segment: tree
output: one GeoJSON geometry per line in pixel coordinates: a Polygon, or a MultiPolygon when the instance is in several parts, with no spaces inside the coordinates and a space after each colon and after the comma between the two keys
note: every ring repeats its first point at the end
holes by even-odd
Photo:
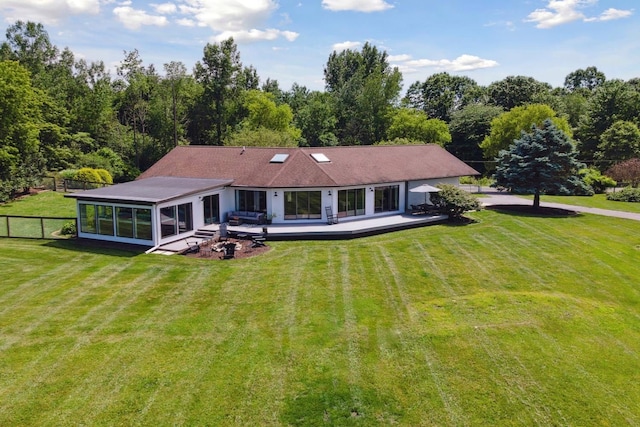
{"type": "Polygon", "coordinates": [[[621,80],[608,80],[597,88],[589,100],[586,113],[582,117],[575,135],[579,143],[580,158],[584,161],[593,159],[601,141],[601,135],[617,121],[622,120],[634,122],[638,120],[638,111],[640,107],[640,93],[633,85],[621,80]]]}
{"type": "Polygon", "coordinates": [[[606,169],[616,163],[636,157],[640,157],[640,131],[636,125],[632,122],[626,121],[616,121],[612,126],[603,133],[600,138],[601,141],[598,145],[598,151],[594,154],[601,169],[606,169]]]}
{"type": "Polygon", "coordinates": [[[481,209],[481,205],[478,199],[471,194],[454,185],[448,184],[443,184],[438,186],[440,191],[431,195],[431,200],[441,213],[448,215],[450,220],[460,221],[465,212],[479,210],[481,209]]]}
{"type": "Polygon", "coordinates": [[[540,104],[533,104],[524,106],[516,107],[509,111],[504,113],[492,120],[491,125],[491,132],[482,142],[480,146],[482,148],[485,158],[492,159],[496,157],[500,151],[508,148],[520,135],[522,131],[528,132],[535,125],[540,126],[545,120],[550,119],[558,129],[565,133],[570,137],[572,136],[572,131],[566,119],[558,117],[555,111],[546,105],[540,104]]]}
{"type": "Polygon", "coordinates": [[[606,80],[605,74],[601,72],[594,66],[590,66],[585,69],[579,69],[570,73],[565,77],[564,88],[570,92],[583,91],[591,92],[604,83],[606,80]]]}
{"type": "Polygon", "coordinates": [[[552,88],[548,83],[540,82],[531,77],[519,76],[509,76],[502,80],[491,83],[487,89],[489,104],[500,106],[506,110],[510,110],[516,107],[533,103],[538,103],[545,100],[544,98],[548,95],[552,88]]]}
{"type": "Polygon", "coordinates": [[[222,145],[230,127],[236,124],[232,119],[233,113],[233,97],[251,75],[250,71],[244,75],[239,53],[233,38],[229,38],[217,44],[207,44],[204,49],[202,61],[197,62],[194,70],[196,81],[202,85],[204,90],[196,104],[195,119],[192,124],[196,127],[190,131],[196,143],[222,145]]]}
{"type": "Polygon", "coordinates": [[[432,75],[424,82],[415,82],[409,88],[406,95],[403,100],[406,105],[412,108],[424,111],[430,118],[434,118],[449,122],[452,114],[467,105],[478,102],[482,97],[483,92],[476,82],[468,77],[462,76],[453,76],[445,72],[432,75]]]}
{"type": "Polygon", "coordinates": [[[0,200],[5,200],[17,192],[29,187],[40,176],[44,169],[44,160],[40,152],[39,134],[42,123],[42,116],[39,103],[40,99],[38,92],[32,87],[28,71],[15,61],[0,61],[0,132],[0,200]]]}
{"type": "Polygon", "coordinates": [[[451,136],[446,123],[439,119],[429,119],[425,112],[407,108],[399,108],[393,115],[387,134],[388,139],[406,138],[406,139],[419,141],[426,144],[431,143],[443,146],[451,141],[451,136]]]}
{"type": "Polygon", "coordinates": [[[589,190],[577,174],[584,166],[577,160],[575,148],[567,135],[555,126],[551,120],[546,119],[541,127],[533,125],[530,133],[525,133],[506,150],[502,150],[496,160],[498,164],[494,176],[495,181],[493,185],[507,188],[514,192],[534,195],[533,208],[538,209],[540,205],[540,194],[573,194],[579,190],[586,194],[589,190]]]}
{"type": "Polygon", "coordinates": [[[451,142],[445,145],[445,149],[463,161],[471,163],[474,168],[483,174],[485,170],[483,159],[483,154],[480,145],[484,139],[490,134],[492,120],[499,116],[503,111],[500,107],[494,106],[470,104],[453,113],[449,125],[449,129],[451,136],[451,142]]]}
{"type": "Polygon", "coordinates": [[[386,52],[380,51],[375,47],[366,42],[360,52],[348,49],[339,53],[333,51],[328,60],[324,72],[326,88],[333,98],[336,117],[336,134],[342,145],[369,145],[381,140],[386,136],[390,110],[397,100],[400,92],[402,76],[398,69],[389,65],[386,52]]]}
{"type": "MultiPolygon", "coordinates": [[[[332,96],[325,92],[314,91],[307,95],[304,106],[300,107],[294,117],[294,121],[301,130],[303,144],[311,147],[324,146],[334,146],[339,143],[335,134],[336,121],[332,96]]],[[[289,98],[296,101],[295,97],[289,98]]],[[[299,99],[297,104],[300,105],[299,99]]]]}
{"type": "Polygon", "coordinates": [[[271,93],[267,93],[256,90],[248,90],[245,96],[244,106],[248,113],[247,117],[241,122],[241,128],[252,130],[257,130],[262,128],[278,132],[282,132],[288,134],[296,143],[300,139],[301,133],[299,129],[292,125],[293,115],[290,108],[287,104],[276,105],[274,100],[275,96],[271,93]]]}
{"type": "Polygon", "coordinates": [[[634,158],[619,163],[611,167],[605,174],[609,176],[620,183],[621,182],[627,183],[633,187],[637,187],[640,182],[640,158],[634,158]]]}

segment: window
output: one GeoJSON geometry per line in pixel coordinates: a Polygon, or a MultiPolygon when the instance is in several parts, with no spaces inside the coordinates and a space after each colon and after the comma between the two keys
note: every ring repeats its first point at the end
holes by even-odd
{"type": "Polygon", "coordinates": [[[338,216],[342,217],[349,216],[365,215],[365,188],[356,188],[358,189],[340,190],[338,193],[338,216]]]}
{"type": "Polygon", "coordinates": [[[284,194],[285,201],[284,202],[285,212],[284,219],[318,219],[322,218],[321,210],[322,200],[320,191],[285,191],[284,194]]]}
{"type": "Polygon", "coordinates": [[[261,212],[266,213],[267,210],[266,205],[266,191],[244,190],[236,190],[236,209],[240,211],[261,212]]]}
{"type": "Polygon", "coordinates": [[[186,204],[182,204],[177,206],[178,216],[178,232],[182,233],[193,230],[193,222],[192,207],[192,203],[188,203],[186,204]]]}
{"type": "Polygon", "coordinates": [[[114,235],[114,229],[113,208],[112,206],[104,205],[97,205],[96,207],[98,223],[98,234],[105,235],[114,235]]]}
{"type": "Polygon", "coordinates": [[[151,209],[143,208],[134,208],[135,216],[135,238],[143,240],[152,240],[152,234],[151,209]]]}
{"type": "Polygon", "coordinates": [[[383,212],[396,211],[399,209],[399,186],[383,186],[375,188],[375,213],[383,212]]]}
{"type": "Polygon", "coordinates": [[[133,238],[134,234],[133,212],[133,208],[127,207],[116,207],[117,227],[117,236],[122,237],[133,238]]]}
{"type": "Polygon", "coordinates": [[[144,240],[152,240],[151,214],[151,209],[145,208],[137,208],[125,206],[118,206],[94,204],[80,204],[80,224],[82,233],[87,233],[128,238],[134,238],[144,240]]]}
{"type": "Polygon", "coordinates": [[[80,226],[81,232],[85,233],[96,234],[97,232],[96,226],[95,209],[95,205],[89,204],[79,204],[80,216],[80,226]]]}
{"type": "Polygon", "coordinates": [[[219,214],[219,196],[220,195],[216,194],[203,197],[203,204],[204,224],[211,224],[219,222],[220,215],[219,214]]]}

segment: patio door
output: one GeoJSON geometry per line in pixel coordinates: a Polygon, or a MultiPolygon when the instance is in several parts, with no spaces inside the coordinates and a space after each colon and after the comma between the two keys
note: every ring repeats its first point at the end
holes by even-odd
{"type": "Polygon", "coordinates": [[[209,224],[218,223],[220,220],[219,197],[220,195],[216,194],[203,197],[203,209],[204,223],[209,224]]]}

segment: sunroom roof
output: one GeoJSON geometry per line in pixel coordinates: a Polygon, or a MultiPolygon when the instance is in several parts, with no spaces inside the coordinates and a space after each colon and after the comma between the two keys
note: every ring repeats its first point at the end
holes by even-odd
{"type": "Polygon", "coordinates": [[[97,200],[119,202],[117,201],[136,202],[147,204],[159,203],[194,194],[223,187],[231,184],[234,180],[216,179],[188,178],[169,177],[152,177],[115,185],[68,194],[65,196],[85,200],[97,200]]]}

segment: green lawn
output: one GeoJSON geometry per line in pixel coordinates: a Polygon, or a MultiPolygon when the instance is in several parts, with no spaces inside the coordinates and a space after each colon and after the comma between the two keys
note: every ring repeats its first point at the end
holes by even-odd
{"type": "MultiPolygon", "coordinates": [[[[593,196],[553,196],[545,195],[541,196],[541,202],[558,203],[579,206],[612,210],[636,213],[640,213],[640,203],[612,201],[607,200],[605,194],[597,194],[593,196]]],[[[529,199],[533,201],[533,196],[521,196],[529,199]]]]}
{"type": "Polygon", "coordinates": [[[468,226],[439,225],[343,242],[269,242],[273,250],[259,257],[228,261],[154,255],[79,246],[76,242],[0,239],[0,425],[470,425],[640,425],[640,373],[640,222],[586,215],[569,218],[528,217],[485,211],[473,215],[479,222],[468,226]]]}
{"type": "MultiPolygon", "coordinates": [[[[50,191],[46,191],[31,196],[18,199],[0,205],[0,215],[10,215],[34,217],[56,217],[71,218],[76,217],[75,199],[64,198],[64,193],[50,191]]],[[[34,218],[10,218],[8,226],[5,218],[0,218],[0,236],[7,237],[10,233],[11,237],[42,237],[42,232],[47,237],[52,237],[70,220],[52,219],[41,220],[34,218]]],[[[66,236],[55,235],[60,238],[66,236]]]]}

